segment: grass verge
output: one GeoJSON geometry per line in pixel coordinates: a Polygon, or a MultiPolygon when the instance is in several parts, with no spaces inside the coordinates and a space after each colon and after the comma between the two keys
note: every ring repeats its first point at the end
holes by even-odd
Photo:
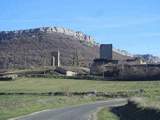
{"type": "Polygon", "coordinates": [[[133,99],[129,100],[128,104],[124,105],[125,106],[115,107],[110,110],[120,118],[120,120],[160,120],[160,109],[153,107],[150,106],[150,104],[146,106],[147,105],[142,105],[145,104],[146,104],[144,100],[143,102],[143,99],[138,99],[140,98],[136,99],[133,99]]]}
{"type": "Polygon", "coordinates": [[[0,120],[7,120],[7,119],[19,116],[28,114],[33,112],[40,111],[46,109],[51,109],[63,107],[77,105],[86,103],[93,102],[97,100],[96,97],[77,97],[79,96],[73,97],[75,96],[69,97],[61,97],[55,96],[57,97],[51,96],[8,96],[4,95],[6,96],[0,96],[0,120]]]}
{"type": "Polygon", "coordinates": [[[111,110],[107,108],[102,108],[102,110],[101,108],[99,112],[98,110],[97,116],[97,120],[119,120],[119,119],[116,115],[109,111],[111,110]]]}

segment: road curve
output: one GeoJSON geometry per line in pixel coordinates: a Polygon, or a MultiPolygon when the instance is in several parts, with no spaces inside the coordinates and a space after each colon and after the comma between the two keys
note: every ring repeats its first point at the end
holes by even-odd
{"type": "Polygon", "coordinates": [[[97,110],[97,108],[105,106],[108,107],[112,107],[125,105],[127,102],[127,100],[125,99],[112,99],[114,100],[102,101],[93,103],[77,106],[64,108],[58,109],[47,110],[39,112],[38,112],[25,116],[13,119],[11,120],[89,120],[89,117],[91,113],[97,110]]]}

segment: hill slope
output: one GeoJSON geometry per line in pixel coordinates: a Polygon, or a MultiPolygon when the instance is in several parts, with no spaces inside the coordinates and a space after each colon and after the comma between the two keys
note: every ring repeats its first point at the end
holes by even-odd
{"type": "Polygon", "coordinates": [[[160,58],[157,56],[156,56],[149,54],[145,54],[143,55],[135,55],[135,57],[142,59],[144,61],[149,64],[160,64],[160,58]]]}
{"type": "MultiPolygon", "coordinates": [[[[61,54],[61,64],[64,65],[72,65],[73,63],[73,59],[75,55],[75,53],[78,54],[80,63],[83,66],[88,66],[88,64],[92,62],[93,59],[99,57],[99,45],[96,44],[93,38],[84,34],[80,32],[75,32],[71,30],[63,28],[53,27],[42,27],[44,28],[40,28],[25,30],[14,31],[4,32],[0,32],[0,68],[23,68],[27,67],[46,66],[50,66],[51,64],[51,57],[52,59],[51,52],[59,50],[61,54]]],[[[113,53],[113,58],[116,59],[127,59],[128,57],[124,55],[122,55],[116,52],[113,53]]]]}

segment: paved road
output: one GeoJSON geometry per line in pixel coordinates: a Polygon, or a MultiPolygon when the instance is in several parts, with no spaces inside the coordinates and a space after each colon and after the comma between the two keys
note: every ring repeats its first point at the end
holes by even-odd
{"type": "Polygon", "coordinates": [[[125,99],[112,99],[114,100],[103,101],[89,104],[83,105],[72,107],[71,107],[60,109],[47,110],[31,114],[20,118],[14,119],[15,120],[88,120],[91,113],[95,111],[96,111],[97,108],[104,106],[108,107],[121,106],[126,104],[127,102],[127,100],[125,99]]]}

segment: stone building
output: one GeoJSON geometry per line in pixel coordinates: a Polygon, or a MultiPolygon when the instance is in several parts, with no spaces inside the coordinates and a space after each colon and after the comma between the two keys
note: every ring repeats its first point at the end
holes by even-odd
{"type": "Polygon", "coordinates": [[[124,79],[122,80],[129,79],[160,79],[160,64],[147,64],[140,59],[136,58],[132,57],[134,58],[123,60],[115,60],[111,59],[112,57],[112,45],[106,45],[102,44],[100,48],[100,58],[94,60],[90,68],[90,73],[93,75],[103,76],[107,78],[107,77],[111,77],[117,79],[124,79]]]}
{"type": "Polygon", "coordinates": [[[112,52],[113,54],[112,49],[112,44],[101,44],[100,47],[100,59],[103,59],[112,60],[112,52]]]}

